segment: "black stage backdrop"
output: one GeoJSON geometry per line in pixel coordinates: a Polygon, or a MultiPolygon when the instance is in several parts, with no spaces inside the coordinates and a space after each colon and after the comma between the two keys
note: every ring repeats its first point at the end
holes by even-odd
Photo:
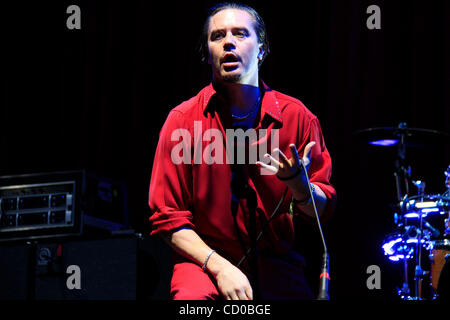
{"type": "MultiPolygon", "coordinates": [[[[149,230],[148,187],[159,131],[170,109],[194,95],[210,81],[209,67],[201,63],[196,49],[206,9],[215,1],[5,1],[1,6],[2,80],[0,110],[0,171],[2,175],[77,169],[83,168],[125,182],[128,189],[133,229],[146,234],[149,230]],[[81,30],[68,30],[66,8],[74,3],[81,8],[81,30]]],[[[262,79],[271,87],[298,98],[319,118],[333,162],[333,182],[338,192],[338,206],[334,217],[325,227],[331,258],[331,297],[337,300],[353,298],[395,299],[395,286],[401,285],[400,265],[388,261],[381,249],[381,242],[394,228],[392,205],[395,201],[394,166],[394,150],[387,148],[376,148],[360,142],[353,132],[372,127],[397,126],[399,122],[407,122],[408,126],[450,132],[450,1],[341,1],[247,1],[264,17],[268,28],[271,51],[261,70],[262,79]],[[366,286],[368,265],[380,265],[382,278],[381,290],[369,290],[366,286]],[[381,30],[369,30],[366,25],[368,5],[377,4],[381,10],[381,30]]],[[[443,172],[450,163],[449,145],[430,138],[426,146],[408,149],[407,160],[411,165],[413,178],[426,180],[429,195],[445,191],[443,172]]],[[[321,255],[320,239],[315,226],[305,226],[298,221],[298,248],[309,260],[308,272],[312,286],[316,289],[321,255]]]]}

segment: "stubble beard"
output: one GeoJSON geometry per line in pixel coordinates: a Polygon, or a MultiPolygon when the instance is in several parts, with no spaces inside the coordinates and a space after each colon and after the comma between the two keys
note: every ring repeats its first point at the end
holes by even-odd
{"type": "Polygon", "coordinates": [[[236,69],[229,72],[225,71],[225,70],[221,72],[221,75],[222,81],[226,82],[233,83],[239,82],[242,78],[242,73],[240,72],[232,72],[236,70],[236,69]]]}
{"type": "Polygon", "coordinates": [[[240,81],[239,80],[241,79],[241,75],[239,74],[227,74],[223,76],[222,75],[222,80],[225,82],[235,83],[240,81]]]}

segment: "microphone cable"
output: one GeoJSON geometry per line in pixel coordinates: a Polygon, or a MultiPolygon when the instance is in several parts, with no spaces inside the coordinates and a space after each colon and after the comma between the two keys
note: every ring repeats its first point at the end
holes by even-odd
{"type": "MultiPolygon", "coordinates": [[[[286,195],[288,190],[288,188],[287,186],[278,204],[267,221],[266,221],[256,239],[256,242],[258,242],[263,234],[263,233],[265,229],[271,221],[275,215],[278,211],[284,201],[286,195]]],[[[242,264],[251,252],[251,248],[249,248],[238,263],[237,266],[238,267],[242,264]]]]}
{"type": "MultiPolygon", "coordinates": [[[[328,251],[321,224],[315,201],[314,194],[312,187],[310,182],[308,173],[302,159],[300,159],[300,163],[305,173],[307,181],[308,187],[318,226],[324,251],[323,253],[322,260],[319,289],[318,300],[329,300],[328,289],[328,281],[330,280],[329,271],[329,256],[328,251]]],[[[280,208],[286,196],[289,187],[286,187],[280,200],[276,207],[269,218],[263,226],[261,230],[256,239],[257,243],[259,241],[265,229],[274,217],[280,208]]],[[[237,265],[238,268],[245,260],[251,252],[251,248],[250,247],[243,256],[237,265]]]]}

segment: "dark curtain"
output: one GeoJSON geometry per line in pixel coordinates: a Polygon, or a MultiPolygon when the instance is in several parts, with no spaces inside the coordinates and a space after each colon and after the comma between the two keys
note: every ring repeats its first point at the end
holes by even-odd
{"type": "MultiPolygon", "coordinates": [[[[125,182],[129,191],[130,217],[133,229],[148,234],[148,187],[159,131],[170,109],[194,95],[210,81],[209,67],[201,63],[197,48],[206,9],[215,1],[78,1],[9,1],[2,5],[2,80],[0,119],[0,171],[2,175],[77,169],[83,168],[125,182]],[[68,30],[66,7],[75,3],[81,7],[81,30],[68,30]]],[[[395,126],[404,121],[410,127],[432,129],[449,133],[450,77],[450,1],[411,1],[320,1],[247,1],[262,15],[268,28],[271,52],[261,68],[261,77],[269,86],[299,99],[319,118],[333,162],[333,182],[338,192],[338,205],[335,216],[325,227],[331,258],[331,294],[336,300],[359,297],[394,298],[395,287],[401,285],[400,265],[388,262],[380,247],[386,235],[393,230],[393,205],[395,201],[394,167],[395,149],[374,147],[361,142],[355,131],[372,127],[395,126]],[[371,264],[379,265],[382,272],[382,290],[368,290],[366,268],[371,264]],[[368,5],[377,4],[381,10],[381,30],[369,30],[366,25],[368,5]]],[[[407,161],[411,166],[413,178],[426,181],[428,194],[442,193],[445,189],[443,172],[450,163],[449,144],[432,136],[425,145],[407,149],[407,161]]],[[[320,240],[315,225],[310,226],[298,221],[298,248],[308,259],[311,285],[316,288],[321,251],[320,240]]]]}

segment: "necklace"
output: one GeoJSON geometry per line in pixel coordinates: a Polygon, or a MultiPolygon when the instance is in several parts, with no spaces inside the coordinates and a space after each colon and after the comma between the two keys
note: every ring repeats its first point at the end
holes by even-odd
{"type": "Polygon", "coordinates": [[[242,116],[238,116],[233,114],[233,113],[231,114],[233,118],[234,119],[239,120],[237,121],[243,120],[247,118],[256,110],[259,103],[260,99],[261,96],[259,95],[257,100],[255,104],[252,107],[250,111],[246,114],[242,116]]]}

